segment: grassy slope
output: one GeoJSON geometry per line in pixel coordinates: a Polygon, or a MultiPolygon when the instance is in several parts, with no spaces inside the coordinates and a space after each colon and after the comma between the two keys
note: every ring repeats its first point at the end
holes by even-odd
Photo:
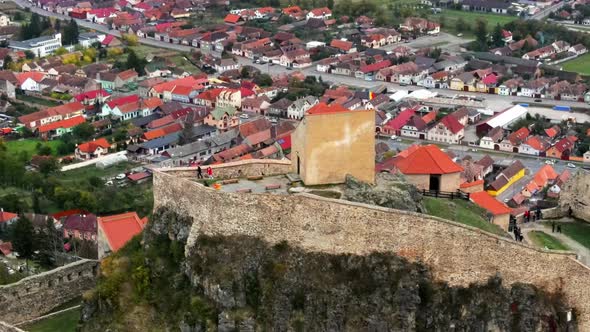
{"type": "Polygon", "coordinates": [[[431,215],[465,224],[474,227],[479,228],[485,231],[503,236],[507,235],[500,227],[489,222],[484,217],[485,213],[482,209],[467,201],[456,199],[457,200],[440,199],[429,197],[424,197],[424,205],[427,210],[426,213],[431,215]]]}
{"type": "MultiPolygon", "coordinates": [[[[440,21],[442,16],[444,19],[443,31],[449,32],[454,34],[458,33],[456,27],[456,23],[460,17],[471,27],[470,31],[474,29],[475,21],[478,19],[482,19],[487,22],[488,30],[490,33],[497,24],[503,25],[517,19],[515,16],[494,14],[487,14],[456,10],[443,10],[442,13],[430,15],[429,19],[436,21],[440,21]]],[[[471,35],[471,32],[463,32],[464,35],[471,35]]]]}
{"type": "Polygon", "coordinates": [[[32,96],[24,95],[17,95],[17,99],[20,100],[44,106],[51,107],[56,106],[61,104],[57,102],[45,99],[32,96]]]}
{"type": "Polygon", "coordinates": [[[552,250],[568,250],[569,248],[554,237],[541,231],[530,231],[529,236],[533,242],[538,246],[542,248],[546,248],[552,250]]]}
{"type": "Polygon", "coordinates": [[[7,151],[14,154],[17,154],[22,151],[26,151],[30,156],[35,155],[37,152],[36,147],[37,143],[41,142],[42,144],[49,145],[52,149],[54,155],[57,155],[57,147],[63,143],[59,140],[47,141],[45,142],[38,139],[22,139],[24,140],[8,141],[4,142],[4,144],[7,148],[7,151]]]}
{"type": "Polygon", "coordinates": [[[590,75],[590,54],[585,54],[575,59],[562,63],[563,69],[567,71],[570,71],[579,73],[585,75],[590,75]]]}
{"type": "Polygon", "coordinates": [[[579,221],[581,222],[563,223],[559,223],[562,229],[562,233],[566,235],[572,239],[578,242],[585,247],[590,249],[590,224],[579,221]]]}
{"type": "Polygon", "coordinates": [[[77,324],[79,320],[80,316],[80,309],[75,309],[59,314],[25,327],[26,331],[31,332],[72,332],[76,331],[77,324]]]}

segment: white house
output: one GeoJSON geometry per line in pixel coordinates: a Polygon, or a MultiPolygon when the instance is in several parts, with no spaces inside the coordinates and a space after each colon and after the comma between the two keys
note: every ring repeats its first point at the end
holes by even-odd
{"type": "Polygon", "coordinates": [[[30,51],[39,57],[43,57],[48,55],[54,53],[56,49],[62,47],[61,33],[57,33],[50,36],[44,36],[27,40],[21,41],[15,41],[11,40],[9,44],[9,48],[16,50],[25,51],[30,51]]]}
{"type": "Polygon", "coordinates": [[[324,8],[316,8],[311,10],[307,15],[307,19],[313,18],[316,19],[328,19],[332,17],[332,13],[330,9],[326,7],[322,7],[324,8]]]}
{"type": "Polygon", "coordinates": [[[298,99],[291,104],[287,109],[287,114],[288,118],[293,119],[302,119],[306,111],[310,109],[313,106],[319,103],[318,97],[310,96],[306,96],[308,97],[298,99]]]}

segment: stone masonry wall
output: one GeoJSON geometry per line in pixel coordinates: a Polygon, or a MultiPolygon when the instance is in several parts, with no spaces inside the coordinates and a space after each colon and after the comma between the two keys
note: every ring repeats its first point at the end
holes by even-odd
{"type": "Polygon", "coordinates": [[[569,206],[572,208],[573,215],[577,218],[590,222],[590,173],[579,171],[567,181],[565,186],[560,194],[559,204],[567,214],[569,206]]]}
{"type": "Polygon", "coordinates": [[[79,296],[85,291],[92,289],[95,285],[98,266],[98,261],[90,260],[81,260],[34,276],[28,277],[9,285],[0,286],[0,320],[10,324],[16,324],[33,319],[47,313],[53,309],[79,296]]]}
{"type": "Polygon", "coordinates": [[[290,196],[286,195],[225,193],[157,171],[154,175],[154,192],[155,208],[164,207],[193,218],[186,253],[193,246],[199,234],[218,235],[230,235],[237,234],[259,237],[271,243],[277,243],[284,240],[312,252],[345,253],[364,255],[374,252],[392,252],[411,261],[421,261],[430,267],[435,278],[453,285],[467,286],[471,283],[485,282],[489,277],[499,273],[507,284],[519,282],[533,284],[551,292],[561,291],[569,305],[576,309],[581,332],[590,330],[590,270],[577,261],[572,252],[550,252],[520,244],[465,225],[425,215],[303,194],[290,196]]]}
{"type": "MultiPolygon", "coordinates": [[[[224,179],[254,176],[269,176],[289,173],[291,169],[291,161],[287,160],[263,160],[253,159],[233,162],[216,165],[210,165],[213,170],[213,175],[215,178],[224,179]]],[[[172,167],[170,168],[155,169],[178,177],[185,177],[196,178],[197,167],[172,167]]],[[[206,170],[208,166],[202,166],[203,175],[206,176],[206,170]]]]}
{"type": "Polygon", "coordinates": [[[21,329],[11,325],[2,321],[0,321],[0,332],[25,332],[25,331],[21,329]]]}

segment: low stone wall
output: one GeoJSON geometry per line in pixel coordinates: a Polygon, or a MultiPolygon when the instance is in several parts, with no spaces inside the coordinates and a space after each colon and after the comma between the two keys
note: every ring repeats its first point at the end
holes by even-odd
{"type": "Polygon", "coordinates": [[[95,285],[99,262],[94,260],[81,260],[34,276],[28,277],[9,285],[0,286],[0,318],[7,323],[17,325],[22,322],[28,321],[43,315],[55,308],[79,296],[85,291],[92,289],[95,285]]]}
{"type": "MultiPolygon", "coordinates": [[[[291,161],[287,160],[276,160],[270,159],[266,160],[256,159],[252,159],[215,165],[211,165],[214,177],[220,179],[238,178],[252,176],[268,176],[286,174],[291,171],[291,161]]],[[[169,167],[167,168],[155,168],[154,171],[158,171],[178,177],[189,178],[197,178],[197,167],[169,167]]],[[[206,170],[208,166],[202,166],[203,175],[206,176],[206,170]]]]}
{"type": "Polygon", "coordinates": [[[11,325],[5,322],[1,321],[0,322],[0,332],[26,332],[26,331],[11,325]]]}
{"type": "Polygon", "coordinates": [[[575,259],[575,254],[571,252],[552,252],[525,245],[467,226],[442,219],[424,215],[345,201],[329,199],[307,194],[285,195],[225,193],[157,171],[154,175],[154,196],[155,210],[162,206],[193,219],[185,252],[190,252],[199,234],[216,235],[242,235],[258,237],[271,243],[286,241],[311,252],[365,255],[374,252],[389,252],[404,257],[410,261],[420,261],[429,266],[435,278],[453,285],[467,286],[472,283],[484,283],[492,276],[500,274],[507,285],[519,282],[533,284],[550,292],[562,292],[567,303],[579,313],[580,331],[590,331],[590,270],[575,259]]]}

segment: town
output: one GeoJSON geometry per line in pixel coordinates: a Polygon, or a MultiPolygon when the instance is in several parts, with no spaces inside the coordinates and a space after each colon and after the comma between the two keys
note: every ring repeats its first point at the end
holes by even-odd
{"type": "MultiPolygon", "coordinates": [[[[343,0],[285,3],[279,1],[237,2],[226,0],[122,1],[15,0],[0,3],[0,225],[0,285],[17,284],[70,265],[115,259],[145,233],[156,216],[157,176],[176,175],[220,193],[283,196],[311,195],[407,211],[443,219],[546,252],[573,252],[581,265],[590,265],[590,230],[583,186],[590,176],[590,64],[589,5],[585,0],[496,2],[468,0],[456,2],[423,0],[400,4],[343,0]],[[264,171],[249,174],[252,165],[263,165],[264,171]]],[[[43,311],[23,319],[9,318],[7,322],[32,332],[57,322],[43,311]]],[[[73,332],[80,318],[80,293],[64,315],[75,325],[55,328],[73,332]]]]}

